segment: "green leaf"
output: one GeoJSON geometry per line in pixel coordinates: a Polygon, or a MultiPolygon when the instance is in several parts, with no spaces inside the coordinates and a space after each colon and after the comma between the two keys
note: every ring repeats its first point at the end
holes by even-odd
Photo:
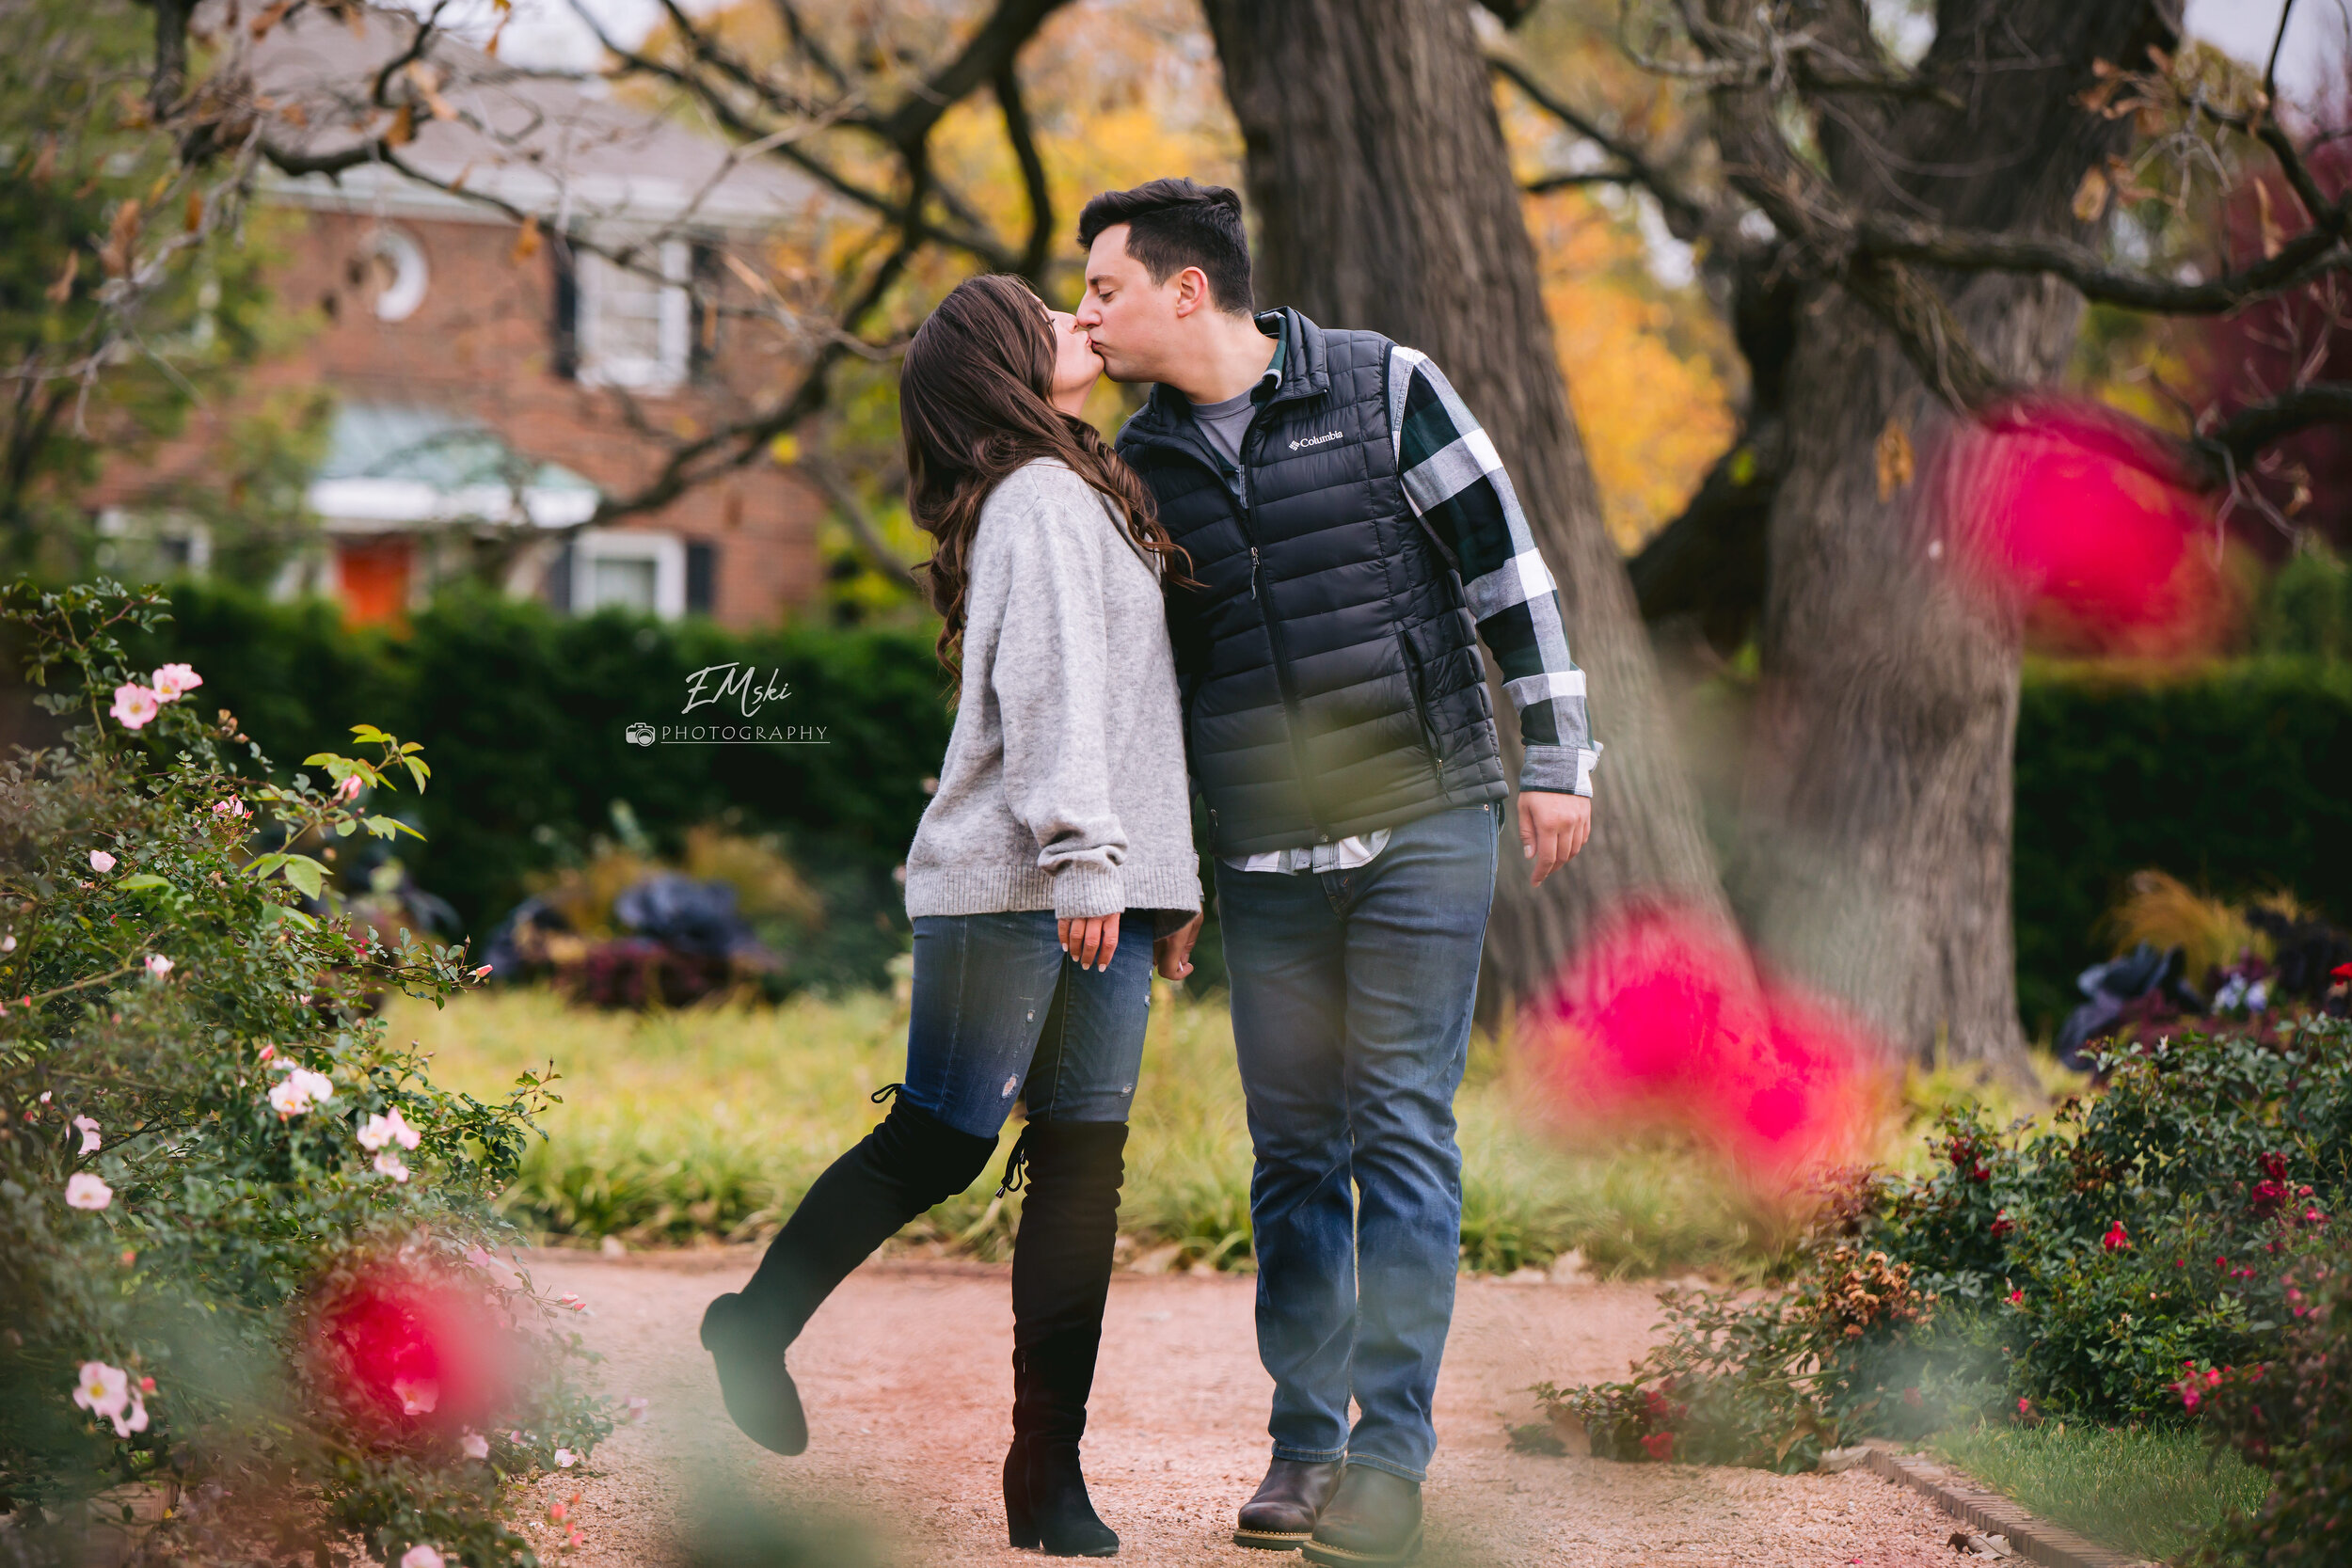
{"type": "Polygon", "coordinates": [[[338,822],[335,830],[338,837],[348,837],[358,828],[359,824],[357,818],[346,817],[338,822]]]}
{"type": "Polygon", "coordinates": [[[319,897],[323,887],[326,868],[321,863],[308,857],[299,855],[283,856],[282,873],[286,881],[312,898],[319,897]]]}
{"type": "Polygon", "coordinates": [[[339,767],[344,771],[349,771],[350,760],[337,754],[321,752],[313,753],[304,759],[303,766],[326,766],[338,778],[342,775],[335,771],[339,767]]]}
{"type": "Polygon", "coordinates": [[[137,873],[122,879],[117,884],[119,888],[127,891],[140,891],[170,887],[168,880],[152,873],[137,873]]]}
{"type": "Polygon", "coordinates": [[[281,852],[272,852],[259,857],[246,868],[246,873],[257,879],[264,879],[280,867],[289,857],[281,852]]]}
{"type": "Polygon", "coordinates": [[[394,737],[373,725],[363,723],[352,726],[352,733],[356,740],[365,743],[391,742],[394,737]]]}

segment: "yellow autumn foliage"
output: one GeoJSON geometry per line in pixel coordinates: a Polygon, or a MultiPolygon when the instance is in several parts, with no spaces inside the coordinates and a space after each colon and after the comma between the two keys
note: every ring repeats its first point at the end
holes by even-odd
{"type": "Polygon", "coordinates": [[[1619,548],[1631,554],[1679,511],[1711,463],[1728,447],[1737,425],[1724,385],[1708,354],[1678,351],[1668,335],[1676,324],[1674,307],[1625,271],[1639,267],[1643,243],[1638,231],[1578,190],[1526,198],[1527,216],[1537,248],[1543,293],[1570,401],[1602,497],[1605,520],[1619,548]]]}

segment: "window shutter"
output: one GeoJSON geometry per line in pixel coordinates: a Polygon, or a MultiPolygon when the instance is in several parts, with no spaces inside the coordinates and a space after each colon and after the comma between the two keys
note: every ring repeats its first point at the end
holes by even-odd
{"type": "Polygon", "coordinates": [[[566,380],[577,379],[580,369],[580,293],[577,261],[565,237],[559,233],[546,250],[550,259],[552,289],[551,367],[555,374],[566,380]]]}
{"type": "Polygon", "coordinates": [[[691,327],[688,372],[691,381],[705,380],[718,353],[723,321],[711,307],[720,296],[723,279],[723,264],[718,245],[699,239],[691,245],[690,293],[691,327]]]}

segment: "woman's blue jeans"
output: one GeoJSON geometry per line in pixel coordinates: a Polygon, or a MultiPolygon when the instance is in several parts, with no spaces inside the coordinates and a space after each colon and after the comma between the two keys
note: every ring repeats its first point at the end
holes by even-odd
{"type": "Polygon", "coordinates": [[[1031,1121],[1127,1121],[1143,1051],[1150,1001],[1153,927],[1150,911],[1131,911],[1122,919],[1119,945],[1107,969],[1083,968],[1062,952],[1052,911],[914,918],[914,991],[903,1096],[918,1107],[967,1134],[994,1137],[1018,1101],[1031,1121]]]}
{"type": "Polygon", "coordinates": [[[1327,873],[1251,873],[1216,867],[1239,1066],[1255,1154],[1250,1208],[1259,1274],[1255,1314],[1262,1359],[1277,1384],[1269,1426],[1276,1457],[1313,1463],[1344,1459],[1420,1481],[1435,1449],[1434,1393],[1452,1311],[1458,1261],[1461,1198],[1454,1101],[1464,1072],[1482,945],[1493,892],[1501,808],[1488,805],[1445,810],[1394,828],[1382,854],[1359,868],[1327,873]]]}

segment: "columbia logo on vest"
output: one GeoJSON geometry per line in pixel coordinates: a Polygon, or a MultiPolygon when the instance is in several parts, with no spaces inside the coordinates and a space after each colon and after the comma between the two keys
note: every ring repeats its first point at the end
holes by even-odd
{"type": "Polygon", "coordinates": [[[1323,435],[1292,440],[1288,443],[1289,449],[1295,451],[1302,449],[1320,445],[1342,437],[1343,432],[1335,430],[1323,435]]]}

